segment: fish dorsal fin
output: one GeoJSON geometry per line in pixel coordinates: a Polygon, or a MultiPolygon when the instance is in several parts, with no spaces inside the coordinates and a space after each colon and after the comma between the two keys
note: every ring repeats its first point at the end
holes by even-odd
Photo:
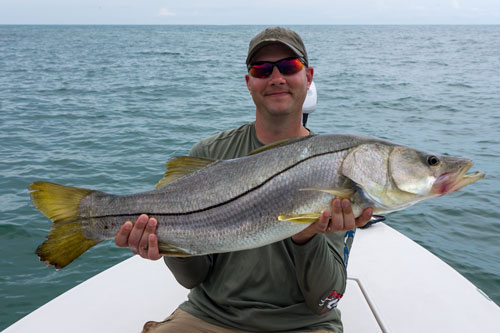
{"type": "Polygon", "coordinates": [[[158,189],[163,187],[172,182],[184,176],[195,172],[217,161],[206,158],[202,158],[187,156],[172,157],[166,164],[166,171],[162,179],[154,186],[158,189]]]}
{"type": "Polygon", "coordinates": [[[274,148],[283,146],[307,139],[315,135],[308,135],[310,136],[302,137],[298,137],[283,139],[264,146],[256,149],[249,153],[248,156],[254,155],[274,148]]]}

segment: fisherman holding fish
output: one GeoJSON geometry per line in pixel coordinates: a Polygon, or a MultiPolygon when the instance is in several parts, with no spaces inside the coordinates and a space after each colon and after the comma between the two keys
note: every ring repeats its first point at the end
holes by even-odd
{"type": "Polygon", "coordinates": [[[424,200],[455,192],[484,177],[484,172],[467,173],[473,163],[469,159],[445,155],[435,155],[372,137],[342,134],[311,135],[301,123],[303,104],[314,74],[300,36],[288,29],[276,27],[264,30],[251,40],[248,53],[246,83],[256,107],[256,121],[202,140],[191,149],[190,156],[173,157],[167,162],[165,175],[152,191],[125,195],[116,195],[94,190],[67,186],[41,181],[34,182],[29,186],[32,203],[53,222],[47,238],[36,250],[40,260],[60,270],[98,243],[114,237],[118,246],[127,247],[144,258],[158,261],[163,255],[166,264],[180,284],[191,290],[187,300],[164,322],[147,322],[143,332],[338,332],[343,330],[337,307],[346,287],[346,269],[355,228],[366,225],[373,213],[382,214],[404,209],[424,200]]]}
{"type": "MultiPolygon", "coordinates": [[[[332,199],[330,209],[322,211],[318,221],[289,238],[258,248],[240,251],[187,257],[164,257],[165,262],[181,285],[191,290],[187,300],[164,322],[147,322],[143,332],[244,332],[250,331],[285,332],[342,332],[340,313],[335,307],[345,291],[347,258],[354,234],[351,230],[366,224],[372,216],[372,208],[365,208],[358,218],[354,216],[349,199],[332,199]]],[[[309,130],[302,125],[302,107],[313,78],[314,69],[309,65],[308,56],[301,37],[293,31],[279,27],[272,27],[260,32],[251,40],[246,61],[248,73],[245,77],[248,89],[256,106],[256,121],[232,130],[228,130],[201,141],[192,148],[190,156],[218,160],[242,157],[261,147],[285,139],[310,135],[309,130]]],[[[115,242],[119,247],[128,247],[135,253],[146,259],[156,260],[161,258],[155,229],[158,223],[155,218],[141,215],[134,224],[129,221],[124,224],[116,235],[115,242]]]]}

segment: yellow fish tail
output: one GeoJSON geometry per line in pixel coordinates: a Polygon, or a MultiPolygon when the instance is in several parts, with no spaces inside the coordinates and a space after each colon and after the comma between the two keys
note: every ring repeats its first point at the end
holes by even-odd
{"type": "Polygon", "coordinates": [[[82,199],[94,191],[90,190],[64,186],[56,184],[44,182],[35,182],[29,186],[31,198],[33,203],[42,213],[53,221],[50,231],[45,242],[38,246],[36,253],[40,259],[49,265],[54,265],[56,269],[63,268],[79,256],[99,242],[85,237],[82,232],[82,219],[78,214],[79,206],[82,199]]]}

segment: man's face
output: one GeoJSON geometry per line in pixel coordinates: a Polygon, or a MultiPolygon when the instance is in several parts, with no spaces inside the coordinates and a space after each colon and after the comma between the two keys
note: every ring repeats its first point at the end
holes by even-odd
{"type": "MultiPolygon", "coordinates": [[[[312,67],[307,68],[305,65],[300,72],[290,75],[285,75],[281,74],[276,66],[275,66],[271,75],[266,78],[256,78],[247,74],[246,79],[247,85],[257,109],[257,111],[268,116],[282,116],[292,114],[300,113],[309,87],[312,81],[313,71],[312,67]]],[[[271,44],[260,49],[253,58],[251,62],[264,61],[276,61],[296,55],[287,47],[281,44],[271,44]]]]}

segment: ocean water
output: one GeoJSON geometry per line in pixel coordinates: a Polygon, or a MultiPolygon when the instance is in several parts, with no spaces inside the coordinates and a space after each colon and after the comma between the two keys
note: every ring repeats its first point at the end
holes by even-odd
{"type": "MultiPolygon", "coordinates": [[[[117,248],[111,241],[100,244],[59,272],[45,266],[33,252],[47,234],[51,223],[31,205],[27,188],[32,181],[41,180],[117,193],[130,193],[152,189],[164,172],[164,165],[169,157],[185,154],[199,139],[254,119],[254,107],[244,81],[246,51],[250,38],[264,27],[258,26],[0,26],[0,312],[0,330],[9,325],[66,290],[130,256],[129,250],[117,248]]],[[[486,178],[456,193],[422,203],[406,210],[388,215],[387,223],[437,255],[484,291],[491,299],[500,305],[500,222],[498,205],[500,198],[500,26],[295,26],[307,45],[311,64],[315,69],[314,80],[318,89],[318,109],[309,118],[308,127],[317,133],[360,133],[376,136],[424,150],[468,157],[476,161],[473,170],[484,170],[486,178]]]]}

